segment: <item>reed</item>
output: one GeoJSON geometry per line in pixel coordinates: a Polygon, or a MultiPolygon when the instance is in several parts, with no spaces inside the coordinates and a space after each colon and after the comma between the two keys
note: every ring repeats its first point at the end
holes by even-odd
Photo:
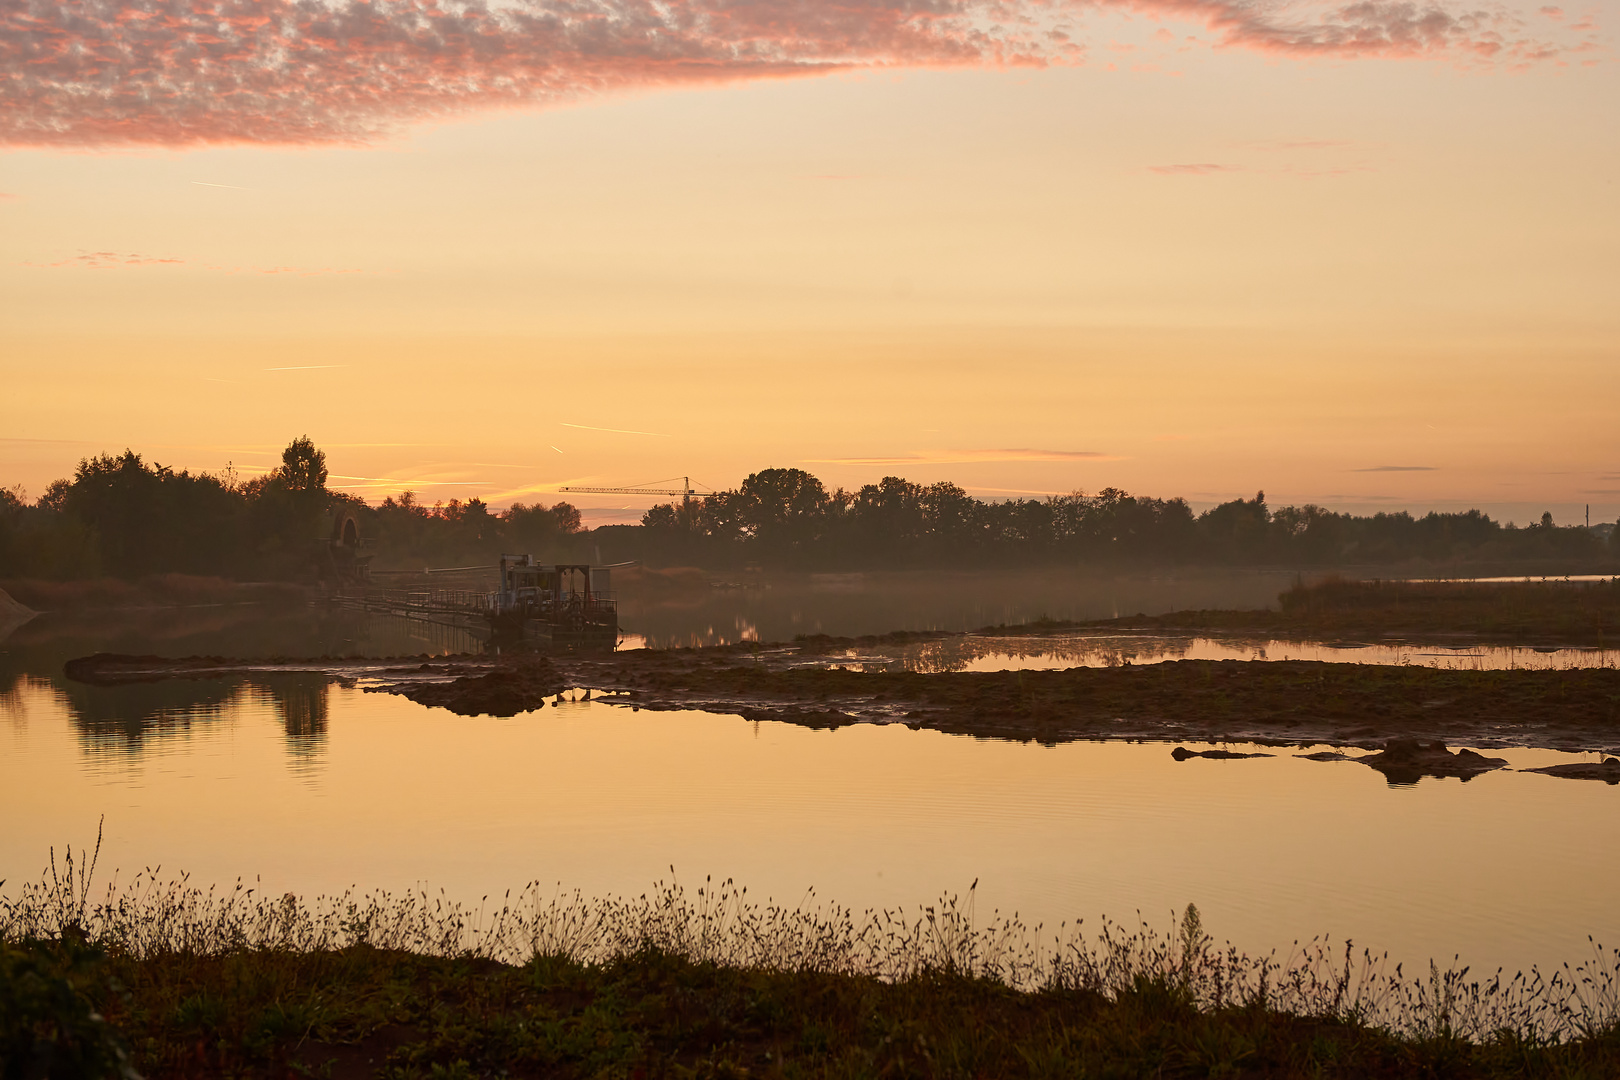
{"type": "MultiPolygon", "coordinates": [[[[405,1059],[449,1067],[518,1051],[466,1035],[448,1058],[443,1035],[428,1036],[449,1000],[466,1013],[457,1030],[491,1032],[571,1001],[555,1023],[604,1023],[625,1040],[620,1066],[649,1052],[645,1026],[697,993],[745,994],[775,1018],[770,1026],[732,1013],[671,1044],[671,1059],[691,1065],[720,1043],[749,1044],[754,1069],[771,1060],[832,1061],[839,1046],[895,1049],[860,1016],[867,1009],[901,1027],[918,1075],[953,1072],[918,1065],[917,1047],[950,1045],[982,1075],[1040,1075],[1081,1060],[1132,1060],[1166,1075],[1223,1075],[1165,1062],[1227,1062],[1238,1075],[1378,1075],[1620,1075],[1620,951],[1593,946],[1588,959],[1547,972],[1477,977],[1461,965],[1413,973],[1347,943],[1312,940],[1285,956],[1252,956],[1213,941],[1192,904],[1160,930],[1145,923],[1027,927],[1015,916],[975,916],[976,887],[919,908],[860,912],[808,895],[795,906],[757,901],[729,880],[688,889],[673,879],[635,897],[594,898],[537,884],[473,906],[425,891],[267,896],[244,882],[221,890],[151,870],[96,891],[93,854],[69,852],[40,878],[0,897],[0,950],[56,958],[92,1016],[108,1015],[132,1047],[126,1060],[163,1071],[187,1054],[201,1031],[222,1047],[220,1070],[287,1067],[295,1048],[363,1043],[401,1025],[424,1036],[405,1059]],[[106,976],[85,979],[87,955],[106,976]],[[1455,1058],[1468,1068],[1431,1069],[1455,1058]]],[[[114,1031],[105,1061],[117,1063],[124,1044],[114,1031]]]]}

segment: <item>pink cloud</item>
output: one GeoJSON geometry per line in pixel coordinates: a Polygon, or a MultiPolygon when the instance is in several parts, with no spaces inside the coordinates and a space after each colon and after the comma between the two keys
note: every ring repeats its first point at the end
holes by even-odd
{"type": "Polygon", "coordinates": [[[163,258],[146,256],[135,253],[120,253],[103,251],[83,254],[67,259],[47,264],[26,264],[37,266],[41,265],[51,268],[73,268],[104,269],[183,264],[185,260],[174,258],[163,258]]]}
{"type": "Polygon", "coordinates": [[[0,6],[0,144],[65,146],[366,143],[411,124],[495,107],[530,107],[619,89],[806,75],[863,67],[995,67],[1083,62],[1077,16],[1098,7],[1202,24],[1218,34],[1218,45],[1294,55],[1543,59],[1560,47],[1526,38],[1521,21],[1510,13],[1450,7],[1465,0],[1361,0],[1337,6],[1272,0],[740,0],[8,0],[0,6]]]}
{"type": "Polygon", "coordinates": [[[147,256],[136,253],[123,253],[104,251],[85,253],[50,263],[24,262],[26,266],[44,269],[69,268],[102,270],[154,266],[187,265],[207,271],[232,275],[240,274],[314,276],[362,274],[368,272],[357,268],[305,267],[281,265],[271,266],[228,266],[213,264],[196,264],[180,258],[147,256]]]}
{"type": "Polygon", "coordinates": [[[1426,0],[1358,0],[1336,5],[1291,3],[1286,0],[1139,0],[1139,4],[1163,15],[1174,13],[1201,22],[1222,35],[1221,45],[1296,56],[1319,55],[1398,58],[1442,57],[1522,63],[1552,58],[1566,46],[1529,37],[1524,15],[1498,6],[1467,8],[1426,0]]]}
{"type": "Polygon", "coordinates": [[[1163,175],[1207,175],[1225,172],[1235,172],[1244,171],[1241,166],[1212,163],[1186,163],[1148,166],[1149,171],[1163,175]]]}

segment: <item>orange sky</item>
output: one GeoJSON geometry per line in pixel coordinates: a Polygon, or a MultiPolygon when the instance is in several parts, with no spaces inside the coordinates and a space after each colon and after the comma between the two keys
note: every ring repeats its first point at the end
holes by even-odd
{"type": "Polygon", "coordinates": [[[1206,503],[1264,488],[1274,503],[1314,501],[1345,509],[1481,506],[1506,518],[1620,514],[1620,219],[1620,82],[1606,30],[1617,5],[1505,8],[1487,18],[1440,5],[1415,22],[1397,5],[1166,3],[1007,7],[996,24],[978,4],[944,4],[926,21],[890,5],[779,10],[769,1],[651,7],[614,0],[605,30],[576,6],[539,0],[454,8],[417,1],[330,8],[341,27],[298,23],[279,0],[220,0],[208,26],[121,0],[123,22],[69,32],[65,1],[0,15],[0,377],[0,481],[38,491],[88,453],[132,447],[168,465],[252,471],[303,432],[327,449],[335,479],[372,498],[410,486],[431,498],[552,499],[559,483],[635,484],[682,474],[720,488],[763,466],[796,465],[847,487],[888,475],[954,480],[985,496],[1118,486],[1206,503]],[[303,66],[279,72],[252,58],[265,25],[303,66]],[[199,43],[240,36],[229,56],[199,43]]]}

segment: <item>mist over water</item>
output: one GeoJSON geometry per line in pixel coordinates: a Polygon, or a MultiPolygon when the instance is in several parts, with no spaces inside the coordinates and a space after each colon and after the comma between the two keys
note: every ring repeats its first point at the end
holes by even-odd
{"type": "Polygon", "coordinates": [[[993,625],[1022,623],[1038,619],[1085,620],[1203,608],[1262,608],[1274,606],[1279,593],[1299,578],[1295,571],[1255,570],[1187,570],[1156,573],[1120,574],[1082,570],[1028,570],[1002,571],[907,571],[803,574],[716,574],[714,583],[668,595],[620,595],[622,628],[656,648],[728,643],[742,640],[787,641],[798,635],[862,636],[901,630],[967,631],[993,625]]]}

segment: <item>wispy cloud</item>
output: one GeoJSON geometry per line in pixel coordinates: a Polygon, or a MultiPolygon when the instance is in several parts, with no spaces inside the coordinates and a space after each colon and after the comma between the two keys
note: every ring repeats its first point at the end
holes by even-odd
{"type": "Polygon", "coordinates": [[[1010,462],[1038,462],[1117,461],[1123,458],[1101,452],[1015,448],[1011,449],[979,449],[920,452],[890,456],[807,459],[814,464],[867,465],[911,465],[1010,462]]]}
{"type": "Polygon", "coordinates": [[[1437,471],[1436,467],[1409,465],[1382,465],[1378,466],[1355,469],[1350,471],[1365,473],[1389,473],[1437,471]]]}
{"type": "Polygon", "coordinates": [[[1339,150],[1353,148],[1357,145],[1347,140],[1312,138],[1285,138],[1279,139],[1254,141],[1246,145],[1258,150],[1286,152],[1304,150],[1339,150]]]}
{"type": "MultiPolygon", "coordinates": [[[[570,500],[578,497],[558,491],[560,487],[593,483],[600,483],[600,478],[593,476],[577,476],[569,478],[519,485],[493,492],[486,497],[489,502],[519,500],[540,495],[545,495],[570,500]]],[[[586,501],[592,497],[587,494],[586,501]]]]}
{"type": "MultiPolygon", "coordinates": [[[[365,143],[409,123],[449,118],[474,109],[543,105],[621,89],[823,74],[852,68],[995,67],[1081,63],[1087,48],[1079,18],[1096,7],[1076,0],[868,0],[844,4],[778,0],[7,0],[0,13],[0,144],[68,146],[365,143]]],[[[1302,57],[1428,57],[1498,64],[1538,62],[1592,41],[1537,37],[1579,35],[1578,27],[1539,17],[1533,34],[1526,15],[1497,7],[1464,7],[1464,0],[1100,0],[1100,7],[1204,26],[1214,33],[1212,45],[1302,57]]]]}
{"type": "Polygon", "coordinates": [[[229,266],[206,263],[195,263],[179,257],[157,257],[134,253],[101,251],[87,253],[51,262],[25,261],[23,265],[38,269],[57,269],[68,268],[106,270],[161,266],[187,266],[189,270],[197,270],[234,275],[238,274],[314,276],[361,274],[368,272],[355,268],[279,266],[229,266]]]}
{"type": "Polygon", "coordinates": [[[1016,489],[975,486],[969,489],[973,494],[986,493],[998,495],[1004,495],[1008,494],[1016,495],[1051,496],[1069,494],[1065,492],[1039,489],[1016,489]]]}
{"type": "Polygon", "coordinates": [[[211,266],[209,269],[230,273],[251,273],[263,275],[290,275],[307,277],[312,276],[347,275],[365,273],[358,268],[302,267],[281,265],[270,267],[229,268],[211,266]]]}
{"type": "Polygon", "coordinates": [[[1242,166],[1214,163],[1187,163],[1183,164],[1166,164],[1149,166],[1148,171],[1163,175],[1208,175],[1227,172],[1243,171],[1242,166]]]}
{"type": "Polygon", "coordinates": [[[64,445],[99,445],[100,440],[56,439],[0,436],[0,443],[14,443],[64,445]]]}
{"type": "Polygon", "coordinates": [[[401,478],[373,477],[337,474],[330,474],[329,479],[347,481],[330,485],[339,488],[392,488],[403,490],[434,486],[465,487],[493,487],[498,486],[487,481],[455,479],[447,480],[436,480],[417,478],[401,478]]]}
{"type": "Polygon", "coordinates": [[[1370,165],[1348,165],[1321,167],[1302,167],[1291,165],[1261,169],[1256,169],[1241,165],[1208,163],[1187,163],[1148,166],[1148,171],[1161,175],[1176,176],[1199,176],[1238,173],[1312,179],[1323,177],[1334,177],[1374,171],[1370,165]]]}
{"type": "Polygon", "coordinates": [[[103,251],[87,253],[50,263],[24,263],[30,266],[45,268],[64,268],[105,269],[167,265],[183,265],[185,260],[177,258],[148,256],[137,253],[123,253],[103,251]]]}
{"type": "Polygon", "coordinates": [[[670,438],[674,436],[663,433],[656,433],[634,430],[599,427],[569,423],[561,423],[561,426],[581,430],[626,434],[642,436],[670,438]]]}

